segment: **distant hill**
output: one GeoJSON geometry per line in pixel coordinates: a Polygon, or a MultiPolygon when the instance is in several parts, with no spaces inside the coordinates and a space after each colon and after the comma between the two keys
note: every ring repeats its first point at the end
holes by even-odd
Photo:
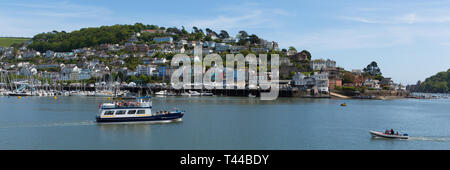
{"type": "Polygon", "coordinates": [[[59,32],[57,31],[53,31],[51,32],[38,34],[33,37],[33,43],[29,45],[29,47],[38,51],[43,52],[50,50],[60,52],[70,51],[74,49],[86,47],[90,47],[95,46],[106,43],[122,43],[128,40],[134,33],[146,28],[150,26],[139,24],[134,25],[123,25],[103,26],[96,28],[85,28],[68,33],[64,31],[59,32]]]}
{"type": "Polygon", "coordinates": [[[441,72],[437,73],[437,74],[425,79],[425,81],[420,84],[419,91],[423,92],[442,93],[448,93],[450,88],[450,69],[448,69],[446,73],[445,71],[441,72]]]}
{"type": "Polygon", "coordinates": [[[31,39],[31,38],[14,37],[0,37],[0,47],[9,47],[14,44],[20,44],[25,42],[31,39]]]}

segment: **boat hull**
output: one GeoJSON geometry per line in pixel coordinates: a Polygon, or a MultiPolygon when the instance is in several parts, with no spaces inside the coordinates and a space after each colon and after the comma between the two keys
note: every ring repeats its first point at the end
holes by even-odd
{"type": "Polygon", "coordinates": [[[370,131],[371,136],[374,137],[384,138],[393,139],[408,139],[409,137],[410,136],[395,135],[383,134],[385,133],[374,131],[370,131]]]}
{"type": "Polygon", "coordinates": [[[164,122],[177,121],[181,121],[182,118],[184,114],[180,112],[181,113],[174,113],[163,115],[148,116],[136,117],[126,117],[106,118],[102,118],[98,116],[96,117],[96,121],[99,123],[118,122],[164,122]]]}

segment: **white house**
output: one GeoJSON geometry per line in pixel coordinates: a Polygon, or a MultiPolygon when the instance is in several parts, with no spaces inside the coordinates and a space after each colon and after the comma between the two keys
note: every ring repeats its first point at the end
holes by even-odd
{"type": "Polygon", "coordinates": [[[295,73],[292,80],[295,86],[301,87],[305,89],[309,89],[314,87],[318,87],[317,88],[319,92],[328,93],[329,89],[328,86],[329,84],[328,73],[319,73],[315,72],[315,74],[310,76],[309,77],[301,73],[295,73]]]}
{"type": "Polygon", "coordinates": [[[332,60],[328,59],[326,61],[322,59],[317,59],[319,60],[314,60],[310,62],[310,65],[311,69],[316,70],[320,70],[326,68],[332,68],[336,67],[336,62],[332,60]]]}
{"type": "Polygon", "coordinates": [[[319,92],[328,92],[329,90],[329,86],[328,88],[329,82],[328,73],[321,73],[315,72],[311,77],[315,79],[316,83],[316,85],[318,89],[319,92]]]}
{"type": "Polygon", "coordinates": [[[155,65],[138,65],[137,70],[137,74],[140,75],[142,74],[147,75],[152,75],[152,72],[156,70],[157,70],[157,66],[155,65]]]}
{"type": "Polygon", "coordinates": [[[379,80],[367,79],[363,84],[363,85],[368,87],[371,88],[380,89],[380,85],[379,80]]]}

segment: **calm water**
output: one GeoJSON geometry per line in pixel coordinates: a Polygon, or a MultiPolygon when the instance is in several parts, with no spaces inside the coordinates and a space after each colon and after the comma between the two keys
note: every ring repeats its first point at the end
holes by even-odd
{"type": "Polygon", "coordinates": [[[186,113],[182,122],[165,124],[120,124],[100,125],[95,123],[94,119],[98,109],[98,104],[106,101],[106,98],[86,97],[59,97],[56,101],[51,97],[24,97],[20,99],[13,97],[0,97],[0,149],[450,149],[450,99],[420,100],[410,99],[386,101],[378,100],[345,100],[323,99],[280,98],[275,101],[263,101],[253,98],[227,97],[179,97],[153,98],[154,109],[170,109],[174,106],[184,109],[186,113]],[[413,138],[409,140],[394,140],[372,139],[368,133],[370,129],[383,130],[387,128],[395,128],[407,133],[413,138]],[[349,105],[345,108],[338,105],[344,101],[349,105]]]}

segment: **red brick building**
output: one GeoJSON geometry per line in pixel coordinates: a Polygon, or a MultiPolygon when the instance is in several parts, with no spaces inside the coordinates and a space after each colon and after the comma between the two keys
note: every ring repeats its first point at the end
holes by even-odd
{"type": "Polygon", "coordinates": [[[342,79],[334,76],[330,76],[329,79],[329,90],[334,90],[336,86],[342,86],[342,79]]]}

